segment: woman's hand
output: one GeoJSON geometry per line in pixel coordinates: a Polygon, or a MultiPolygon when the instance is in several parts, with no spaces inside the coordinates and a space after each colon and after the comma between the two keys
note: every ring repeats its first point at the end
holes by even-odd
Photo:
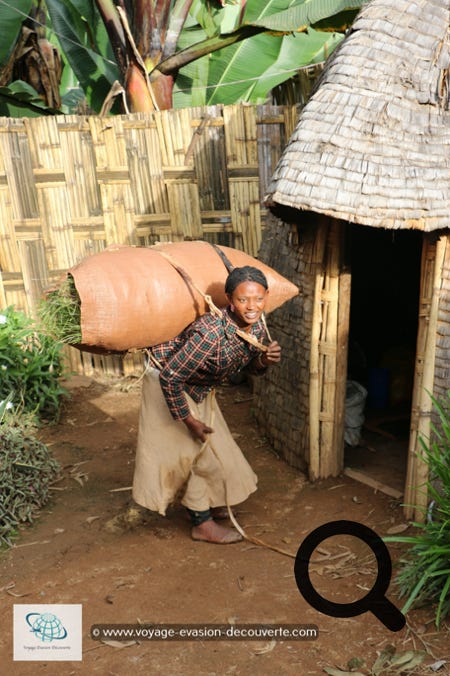
{"type": "Polygon", "coordinates": [[[267,347],[267,351],[261,354],[259,361],[265,367],[269,366],[276,363],[280,362],[281,356],[281,347],[277,341],[272,341],[267,347]]]}
{"type": "Polygon", "coordinates": [[[215,430],[205,424],[201,421],[196,419],[190,414],[187,418],[183,419],[183,421],[189,430],[192,436],[196,439],[201,440],[199,441],[204,442],[208,439],[206,435],[211,433],[215,430]]]}

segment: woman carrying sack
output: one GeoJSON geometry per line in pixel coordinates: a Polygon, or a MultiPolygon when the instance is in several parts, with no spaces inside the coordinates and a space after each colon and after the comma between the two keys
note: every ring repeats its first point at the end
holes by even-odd
{"type": "Polygon", "coordinates": [[[203,315],[174,339],[153,347],[148,351],[149,365],[144,377],[135,470],[133,484],[133,498],[137,504],[164,515],[168,506],[182,490],[182,504],[187,508],[192,524],[192,539],[221,544],[237,542],[243,538],[237,531],[217,523],[217,519],[226,518],[227,510],[223,506],[242,503],[256,488],[257,478],[235,442],[215,400],[214,388],[232,374],[244,369],[253,374],[263,374],[268,366],[280,362],[281,348],[275,340],[264,346],[262,342],[267,334],[263,313],[269,291],[266,276],[254,266],[233,268],[226,279],[225,290],[229,304],[225,310],[203,315]]]}

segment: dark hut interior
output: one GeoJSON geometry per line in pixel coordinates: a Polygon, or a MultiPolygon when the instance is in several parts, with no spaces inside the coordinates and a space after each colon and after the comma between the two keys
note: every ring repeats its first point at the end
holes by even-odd
{"type": "Polygon", "coordinates": [[[422,233],[415,231],[378,229],[350,224],[348,242],[348,261],[351,271],[350,333],[348,351],[348,378],[363,385],[367,392],[364,414],[365,422],[360,443],[356,446],[345,445],[345,465],[361,470],[401,491],[405,483],[418,321],[422,233]],[[385,474],[389,467],[389,477],[385,474]]]}

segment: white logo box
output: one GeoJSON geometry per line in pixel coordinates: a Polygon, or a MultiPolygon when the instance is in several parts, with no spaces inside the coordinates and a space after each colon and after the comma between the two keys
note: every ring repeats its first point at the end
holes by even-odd
{"type": "Polygon", "coordinates": [[[13,657],[14,661],[82,661],[82,604],[14,604],[13,629],[14,653],[13,657]]]}

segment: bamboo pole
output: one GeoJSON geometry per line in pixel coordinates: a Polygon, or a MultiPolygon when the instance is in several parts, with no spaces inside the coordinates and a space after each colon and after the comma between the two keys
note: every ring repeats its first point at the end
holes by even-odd
{"type": "Polygon", "coordinates": [[[434,270],[436,258],[436,244],[428,234],[423,237],[421,264],[421,271],[418,332],[416,348],[416,354],[410,428],[410,434],[408,452],[407,474],[405,484],[405,515],[408,519],[413,517],[417,482],[417,457],[416,452],[418,444],[418,436],[421,396],[423,384],[423,374],[425,354],[429,327],[431,302],[433,293],[434,270]]]}
{"type": "Polygon", "coordinates": [[[327,245],[325,280],[325,291],[322,295],[322,301],[327,309],[322,329],[323,338],[319,343],[319,350],[323,355],[323,372],[318,376],[322,378],[322,402],[320,416],[321,425],[320,464],[320,477],[326,477],[336,473],[335,450],[333,442],[335,437],[337,354],[339,289],[339,261],[341,252],[339,239],[339,223],[332,218],[327,245]]]}
{"type": "Polygon", "coordinates": [[[5,309],[8,305],[7,301],[6,296],[5,286],[4,286],[2,273],[0,267],[0,309],[5,309]]]}
{"type": "Polygon", "coordinates": [[[415,476],[416,480],[414,501],[415,507],[414,516],[416,520],[423,521],[428,500],[426,485],[428,477],[428,464],[421,458],[418,440],[423,439],[426,443],[430,440],[431,426],[432,402],[431,396],[434,391],[434,382],[437,326],[439,305],[442,283],[442,270],[447,244],[447,237],[443,236],[438,239],[436,246],[436,254],[434,272],[433,287],[429,323],[426,340],[422,381],[419,404],[419,419],[415,452],[416,456],[416,465],[415,476]]]}
{"type": "Polygon", "coordinates": [[[322,301],[322,296],[325,274],[325,265],[324,258],[329,227],[328,220],[320,217],[311,258],[311,266],[315,274],[315,283],[312,316],[309,376],[309,436],[310,440],[308,461],[310,479],[314,480],[320,477],[320,434],[321,430],[320,417],[321,407],[320,356],[319,345],[321,337],[323,324],[322,301]]]}
{"type": "MultiPolygon", "coordinates": [[[[344,465],[344,443],[345,421],[345,409],[347,374],[348,345],[350,317],[351,283],[351,271],[343,266],[339,278],[339,291],[337,327],[337,353],[336,376],[336,393],[333,450],[334,461],[331,467],[331,474],[335,476],[341,471],[344,465]]],[[[341,239],[341,251],[344,252],[345,232],[343,228],[341,239]]]]}

